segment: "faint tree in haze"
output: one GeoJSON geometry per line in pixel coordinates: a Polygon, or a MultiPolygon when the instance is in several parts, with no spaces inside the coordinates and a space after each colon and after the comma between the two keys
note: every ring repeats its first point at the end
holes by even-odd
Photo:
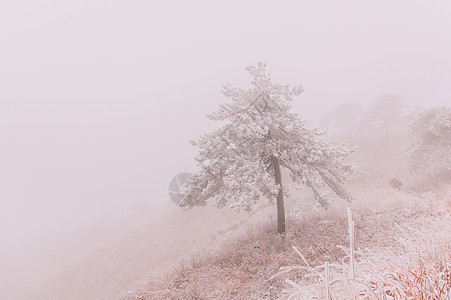
{"type": "Polygon", "coordinates": [[[371,105],[362,119],[361,124],[362,129],[367,130],[382,128],[384,128],[385,134],[385,140],[389,140],[389,128],[393,127],[396,124],[400,124],[403,119],[403,113],[406,107],[404,100],[398,96],[389,94],[380,97],[371,105]]]}
{"type": "Polygon", "coordinates": [[[429,108],[417,108],[415,112],[411,116],[408,130],[405,153],[405,161],[409,170],[413,173],[422,173],[429,172],[435,175],[443,171],[451,171],[451,108],[443,106],[429,108]]]}
{"type": "Polygon", "coordinates": [[[290,89],[290,85],[272,84],[270,75],[265,71],[265,64],[260,64],[246,68],[253,77],[251,89],[234,88],[229,85],[224,87],[223,94],[232,99],[230,103],[222,104],[217,112],[208,116],[212,120],[224,122],[224,126],[192,143],[200,149],[197,158],[202,169],[190,177],[181,192],[182,200],[178,203],[182,207],[188,208],[198,205],[206,205],[208,198],[216,199],[216,207],[223,207],[230,201],[230,207],[238,210],[242,208],[249,211],[261,196],[265,196],[272,201],[276,198],[277,206],[278,233],[285,233],[284,192],[282,182],[281,167],[286,168],[294,182],[308,186],[313,192],[315,198],[323,205],[327,204],[322,188],[329,187],[340,197],[350,201],[351,197],[344,187],[345,182],[352,172],[352,166],[344,161],[351,151],[320,139],[321,131],[307,129],[297,115],[290,112],[292,99],[303,91],[301,85],[290,89]]]}
{"type": "Polygon", "coordinates": [[[344,103],[338,107],[330,111],[321,119],[319,124],[320,128],[328,132],[333,133],[337,133],[346,136],[348,136],[354,133],[358,130],[363,110],[362,105],[358,103],[348,102],[349,103],[344,103]]]}

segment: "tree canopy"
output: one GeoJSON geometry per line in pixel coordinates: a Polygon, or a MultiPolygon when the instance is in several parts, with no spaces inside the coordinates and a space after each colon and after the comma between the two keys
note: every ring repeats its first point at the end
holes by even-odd
{"type": "Polygon", "coordinates": [[[266,65],[259,62],[257,66],[251,66],[246,69],[253,78],[250,89],[235,88],[229,85],[224,86],[223,94],[232,101],[219,106],[219,111],[208,116],[211,120],[224,122],[222,127],[191,143],[200,149],[196,160],[200,162],[201,169],[189,178],[181,191],[182,200],[178,205],[187,208],[197,205],[206,205],[208,199],[215,199],[217,207],[222,207],[229,203],[231,208],[249,210],[262,195],[270,200],[277,199],[278,219],[278,233],[285,232],[285,219],[283,203],[283,188],[280,167],[287,169],[294,183],[307,185],[313,192],[315,198],[323,205],[328,205],[324,193],[324,188],[328,187],[343,199],[351,200],[351,197],[343,185],[352,173],[352,166],[344,161],[351,151],[343,146],[330,143],[320,138],[322,132],[316,129],[307,129],[297,114],[290,112],[292,100],[303,91],[301,84],[295,87],[272,83],[271,76],[265,71],[266,65]]]}

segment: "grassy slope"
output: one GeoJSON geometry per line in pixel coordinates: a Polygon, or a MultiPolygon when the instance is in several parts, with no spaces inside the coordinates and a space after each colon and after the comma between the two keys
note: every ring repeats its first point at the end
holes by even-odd
{"type": "MultiPolygon", "coordinates": [[[[197,255],[188,263],[182,265],[174,271],[157,280],[152,281],[126,298],[131,299],[275,299],[286,296],[287,286],[284,280],[286,275],[293,280],[298,280],[302,274],[287,274],[268,280],[283,266],[299,265],[304,264],[291,248],[294,244],[301,252],[310,265],[315,266],[327,261],[339,263],[345,254],[336,245],[348,245],[346,212],[344,208],[336,207],[327,212],[306,211],[305,207],[302,216],[290,217],[288,221],[288,233],[284,239],[275,233],[275,221],[266,219],[252,224],[251,228],[244,229],[238,237],[231,238],[217,250],[197,255]]],[[[356,243],[359,248],[381,249],[387,247],[394,249],[400,244],[393,238],[400,235],[399,225],[404,228],[413,227],[421,230],[427,227],[444,230],[445,240],[450,226],[441,226],[450,222],[451,197],[448,186],[437,190],[435,196],[429,195],[424,198],[420,196],[386,188],[353,190],[357,200],[353,203],[353,213],[356,224],[356,243]]],[[[448,250],[446,260],[451,263],[448,250]]]]}

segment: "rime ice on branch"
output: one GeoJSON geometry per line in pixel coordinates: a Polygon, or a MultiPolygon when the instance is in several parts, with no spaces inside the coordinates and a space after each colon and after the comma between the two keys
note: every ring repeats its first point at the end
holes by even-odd
{"type": "Polygon", "coordinates": [[[211,198],[216,200],[216,206],[222,207],[231,202],[230,208],[250,210],[262,195],[271,200],[277,199],[278,223],[278,233],[285,233],[285,220],[281,168],[287,169],[294,182],[308,186],[313,192],[316,199],[323,205],[327,206],[327,201],[323,195],[323,190],[326,186],[331,189],[340,197],[349,201],[351,197],[343,185],[352,173],[352,167],[343,160],[352,152],[345,148],[320,139],[321,132],[317,129],[309,130],[295,113],[290,112],[292,99],[303,91],[302,85],[292,88],[288,85],[274,84],[265,69],[266,65],[262,63],[246,68],[253,77],[251,89],[234,88],[229,85],[224,86],[223,94],[232,100],[230,103],[222,104],[217,112],[208,116],[210,119],[224,122],[225,126],[191,143],[200,149],[196,160],[200,162],[201,170],[193,175],[187,182],[181,192],[182,201],[178,204],[182,207],[189,208],[196,205],[206,205],[207,200],[211,198]]]}

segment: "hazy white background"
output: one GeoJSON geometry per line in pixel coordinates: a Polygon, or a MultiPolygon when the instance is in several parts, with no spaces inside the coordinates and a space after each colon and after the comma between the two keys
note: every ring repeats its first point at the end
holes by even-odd
{"type": "Polygon", "coordinates": [[[0,9],[0,255],[41,240],[99,222],[108,217],[124,216],[138,204],[150,204],[155,210],[169,202],[166,191],[170,179],[180,171],[193,171],[196,165],[193,159],[196,151],[188,142],[215,127],[205,116],[226,100],[219,90],[227,81],[236,86],[248,86],[250,78],[244,68],[259,61],[265,61],[276,82],[296,84],[302,83],[305,90],[293,107],[302,117],[314,123],[327,111],[346,101],[369,103],[385,92],[397,94],[413,104],[451,104],[451,1],[187,1],[23,1],[1,0],[0,9]]]}

